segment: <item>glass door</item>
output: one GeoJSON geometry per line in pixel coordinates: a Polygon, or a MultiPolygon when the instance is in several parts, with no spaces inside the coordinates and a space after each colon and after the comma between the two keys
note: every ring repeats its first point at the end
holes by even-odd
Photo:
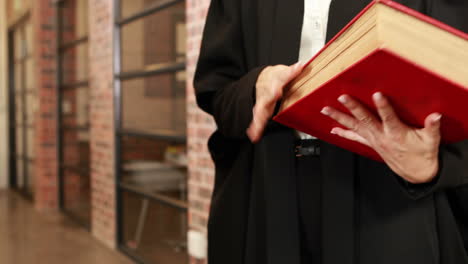
{"type": "Polygon", "coordinates": [[[185,43],[185,1],[177,0],[117,0],[116,39],[118,49],[116,59],[115,84],[117,124],[117,162],[119,169],[117,173],[118,191],[118,224],[119,246],[121,250],[144,263],[171,264],[188,264],[188,257],[186,245],[187,224],[187,167],[186,148],[185,43]]]}
{"type": "Polygon", "coordinates": [[[10,53],[9,57],[10,73],[10,85],[12,105],[11,121],[12,157],[12,175],[11,179],[12,187],[32,199],[34,195],[34,188],[35,140],[35,128],[38,100],[34,79],[33,38],[33,28],[28,15],[11,28],[9,33],[10,53]]]}
{"type": "Polygon", "coordinates": [[[59,72],[58,76],[59,96],[59,145],[60,203],[62,210],[89,229],[91,221],[90,167],[90,146],[89,135],[90,131],[89,116],[89,106],[90,92],[88,81],[88,1],[82,0],[63,0],[57,3],[59,48],[58,52],[59,56],[58,63],[59,72]]]}

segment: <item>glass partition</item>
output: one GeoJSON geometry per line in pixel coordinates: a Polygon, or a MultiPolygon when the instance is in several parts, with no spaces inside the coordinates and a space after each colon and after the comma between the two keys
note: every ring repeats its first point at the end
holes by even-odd
{"type": "Polygon", "coordinates": [[[90,89],[88,85],[88,1],[82,0],[63,0],[57,3],[59,47],[59,91],[60,117],[59,124],[60,178],[61,208],[69,215],[80,223],[89,228],[91,223],[90,160],[89,121],[89,111],[90,89]]]}
{"type": "Polygon", "coordinates": [[[188,226],[187,219],[187,163],[186,150],[185,39],[185,1],[149,0],[120,0],[116,21],[116,46],[120,48],[116,57],[115,85],[118,141],[117,148],[117,162],[118,199],[119,247],[126,253],[144,263],[171,264],[188,264],[186,236],[188,226]]]}
{"type": "Polygon", "coordinates": [[[35,126],[37,115],[38,98],[35,83],[34,68],[35,62],[33,54],[33,28],[29,17],[25,17],[11,29],[9,35],[12,52],[9,59],[12,72],[10,81],[11,85],[13,108],[12,123],[11,123],[14,141],[12,152],[13,156],[12,160],[14,165],[12,183],[13,187],[32,199],[34,196],[34,183],[35,177],[34,173],[35,153],[35,126]]]}

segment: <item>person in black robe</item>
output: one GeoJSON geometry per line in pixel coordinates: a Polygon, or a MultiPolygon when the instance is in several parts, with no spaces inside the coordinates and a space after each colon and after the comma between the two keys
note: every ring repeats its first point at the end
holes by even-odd
{"type": "MultiPolygon", "coordinates": [[[[210,264],[301,264],[301,230],[299,225],[297,187],[294,145],[297,137],[294,131],[270,120],[261,134],[253,132],[254,144],[245,132],[252,126],[258,78],[268,66],[295,64],[298,58],[305,0],[212,0],[205,27],[200,55],[194,82],[197,104],[214,118],[218,128],[209,139],[208,146],[215,165],[215,182],[208,225],[208,260],[210,264]]],[[[321,186],[321,264],[412,264],[416,263],[467,264],[468,260],[466,248],[468,216],[468,189],[464,188],[468,180],[468,140],[457,143],[438,146],[437,171],[429,182],[413,184],[401,177],[385,163],[379,163],[322,142],[320,157],[322,181],[321,186]]],[[[468,32],[468,0],[400,0],[399,2],[463,31],[468,32]]],[[[329,15],[327,34],[328,41],[370,2],[369,0],[332,0],[329,15]]]]}

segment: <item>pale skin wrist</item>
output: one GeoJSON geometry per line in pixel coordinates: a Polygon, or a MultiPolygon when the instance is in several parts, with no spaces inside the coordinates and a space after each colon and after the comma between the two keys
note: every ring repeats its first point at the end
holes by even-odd
{"type": "Polygon", "coordinates": [[[410,168],[401,175],[398,175],[411,184],[422,184],[431,182],[435,179],[438,173],[439,169],[439,162],[437,158],[431,158],[426,161],[413,167],[415,168],[410,168]]]}

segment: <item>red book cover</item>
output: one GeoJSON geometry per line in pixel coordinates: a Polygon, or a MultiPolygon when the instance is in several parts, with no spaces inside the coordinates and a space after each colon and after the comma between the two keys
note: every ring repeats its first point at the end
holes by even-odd
{"type": "MultiPolygon", "coordinates": [[[[372,99],[372,94],[378,91],[382,92],[390,101],[402,121],[409,125],[417,127],[423,127],[425,118],[431,113],[438,112],[443,115],[441,130],[443,143],[451,143],[468,139],[468,109],[465,104],[468,104],[468,87],[453,82],[420,66],[415,64],[384,48],[379,48],[374,51],[324,84],[278,114],[274,120],[287,126],[309,134],[330,143],[372,159],[381,161],[380,156],[372,149],[364,145],[340,137],[329,133],[333,127],[343,127],[330,118],[319,113],[323,107],[330,106],[346,113],[349,112],[336,100],[340,95],[347,94],[358,100],[375,113],[375,109],[372,99]]],[[[464,33],[397,3],[387,0],[380,0],[379,2],[425,21],[468,40],[468,35],[464,33]]],[[[373,2],[354,19],[324,47],[322,51],[360,17],[374,2],[373,2]]]]}

